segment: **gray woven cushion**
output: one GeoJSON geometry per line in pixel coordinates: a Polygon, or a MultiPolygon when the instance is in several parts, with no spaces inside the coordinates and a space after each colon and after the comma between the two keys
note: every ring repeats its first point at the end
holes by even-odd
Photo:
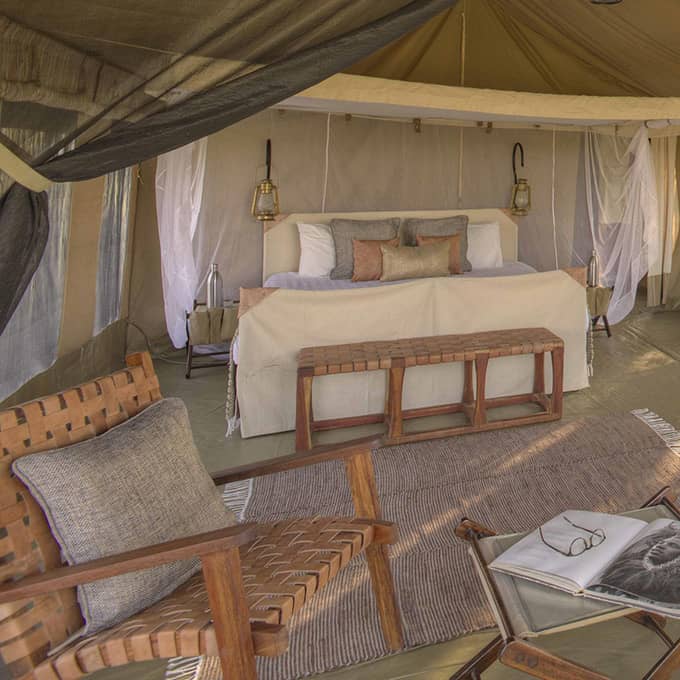
{"type": "Polygon", "coordinates": [[[432,219],[408,218],[404,220],[402,231],[404,244],[410,246],[417,246],[416,236],[448,236],[460,233],[460,242],[461,264],[463,271],[470,271],[472,267],[467,257],[468,243],[467,233],[468,229],[468,216],[464,215],[432,219]]]}
{"type": "MultiPolygon", "coordinates": [[[[202,463],[194,443],[185,406],[180,399],[165,399],[151,405],[135,417],[93,439],[49,452],[26,455],[14,461],[12,468],[41,506],[66,561],[71,565],[235,524],[237,519],[224,506],[219,493],[202,463]]],[[[78,598],[86,624],[83,634],[105,629],[124,620],[168,595],[201,568],[198,560],[177,562],[87,584],[78,588],[78,598]]]]}
{"type": "Polygon", "coordinates": [[[336,254],[336,265],[330,274],[330,279],[351,279],[353,272],[353,239],[362,240],[390,240],[397,236],[400,223],[400,217],[381,220],[369,220],[335,219],[331,220],[330,227],[334,242],[336,254]]]}

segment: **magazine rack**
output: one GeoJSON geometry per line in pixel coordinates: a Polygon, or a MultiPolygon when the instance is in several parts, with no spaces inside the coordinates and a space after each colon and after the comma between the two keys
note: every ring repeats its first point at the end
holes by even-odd
{"type": "MultiPolygon", "coordinates": [[[[680,665],[680,640],[674,642],[663,629],[666,621],[664,617],[623,606],[615,606],[569,595],[545,586],[541,586],[491,571],[487,565],[495,558],[483,540],[498,535],[486,527],[464,517],[455,530],[457,537],[468,542],[484,591],[498,623],[499,635],[453,675],[449,680],[480,680],[484,671],[496,661],[534,677],[549,680],[610,680],[607,676],[569,660],[543,650],[530,642],[532,637],[590,625],[612,618],[624,617],[653,631],[667,646],[667,651],[644,676],[643,680],[667,680],[680,665]],[[541,603],[536,594],[543,599],[543,604],[549,603],[550,616],[545,617],[545,626],[535,626],[540,616],[533,617],[531,609],[541,603]],[[524,597],[517,587],[519,582],[526,583],[524,595],[533,593],[534,599],[524,597]]],[[[656,511],[657,515],[680,518],[680,511],[669,494],[669,487],[665,487],[633,514],[656,511]]]]}

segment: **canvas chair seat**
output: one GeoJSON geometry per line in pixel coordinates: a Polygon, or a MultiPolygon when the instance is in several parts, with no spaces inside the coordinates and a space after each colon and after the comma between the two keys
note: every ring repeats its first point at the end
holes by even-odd
{"type": "MultiPolygon", "coordinates": [[[[374,528],[370,522],[333,517],[289,520],[257,526],[257,539],[241,547],[242,572],[252,624],[262,623],[282,626],[357,555],[373,542],[374,528]]],[[[207,594],[201,573],[193,577],[168,597],[121,624],[95,635],[82,639],[40,664],[26,680],[74,680],[94,671],[130,663],[162,658],[218,655],[217,646],[207,594]]]]}

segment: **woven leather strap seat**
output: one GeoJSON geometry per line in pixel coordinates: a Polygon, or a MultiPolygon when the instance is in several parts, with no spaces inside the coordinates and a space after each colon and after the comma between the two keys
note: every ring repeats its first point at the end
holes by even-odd
{"type": "MultiPolygon", "coordinates": [[[[374,525],[365,521],[333,517],[281,521],[277,523],[257,525],[257,540],[240,548],[244,584],[247,595],[251,622],[284,625],[315,593],[332,579],[357,555],[374,541],[374,525]]],[[[113,628],[91,637],[82,639],[58,655],[50,658],[36,668],[32,677],[38,680],[74,680],[86,674],[109,667],[157,658],[186,657],[202,655],[217,656],[217,648],[207,595],[201,574],[197,574],[170,596],[136,616],[113,628]]]]}
{"type": "Polygon", "coordinates": [[[385,443],[395,444],[553,420],[561,418],[565,342],[547,328],[538,327],[372,341],[302,348],[298,356],[296,403],[296,450],[305,452],[312,447],[313,431],[341,428],[383,422],[387,424],[385,443]],[[314,377],[378,370],[387,370],[387,386],[384,412],[315,420],[312,411],[312,386],[314,377]],[[464,378],[462,399],[458,402],[407,409],[402,408],[405,370],[427,365],[444,364],[452,362],[464,362],[464,378]],[[486,383],[487,367],[490,360],[529,354],[534,356],[534,384],[531,393],[486,398],[486,383]],[[465,421],[425,430],[406,432],[402,426],[405,419],[464,413],[465,421]],[[487,409],[530,403],[540,405],[542,412],[509,417],[487,419],[487,409]],[[553,381],[551,398],[545,392],[545,353],[551,354],[553,381]]]}
{"type": "Polygon", "coordinates": [[[482,353],[492,358],[549,352],[565,345],[561,338],[545,328],[524,328],[461,334],[443,335],[303,348],[298,355],[298,373],[317,376],[339,373],[346,373],[423,365],[472,360],[482,353]]]}

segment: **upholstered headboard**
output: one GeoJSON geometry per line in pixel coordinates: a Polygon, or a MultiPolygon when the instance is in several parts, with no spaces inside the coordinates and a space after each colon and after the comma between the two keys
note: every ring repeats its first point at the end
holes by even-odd
{"type": "Polygon", "coordinates": [[[498,222],[500,226],[502,252],[504,260],[517,261],[517,252],[518,232],[517,225],[511,218],[508,211],[495,208],[484,209],[415,211],[348,212],[344,213],[296,213],[284,216],[277,221],[265,225],[263,252],[263,282],[273,274],[283,272],[293,272],[298,270],[300,253],[297,222],[328,224],[333,218],[378,219],[389,217],[397,217],[406,218],[411,217],[438,218],[463,214],[468,215],[470,224],[485,222],[498,222]]]}

